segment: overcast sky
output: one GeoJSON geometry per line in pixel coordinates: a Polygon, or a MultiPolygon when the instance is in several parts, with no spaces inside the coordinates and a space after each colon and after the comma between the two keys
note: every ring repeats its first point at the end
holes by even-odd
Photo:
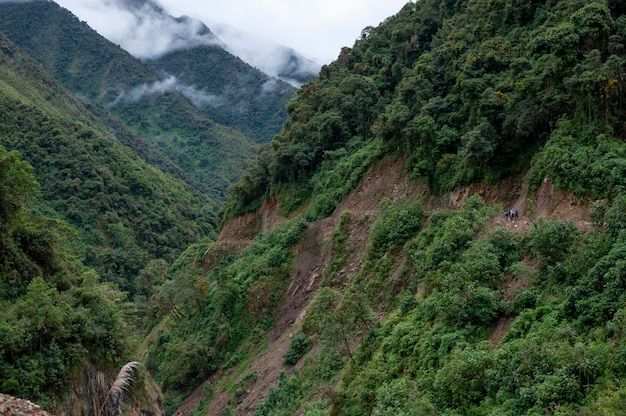
{"type": "MultiPolygon", "coordinates": [[[[326,64],[336,59],[343,46],[352,46],[365,26],[376,26],[386,18],[397,13],[408,0],[157,0],[168,12],[176,17],[183,15],[200,18],[210,27],[217,23],[231,25],[256,36],[291,47],[305,56],[321,64],[326,64]]],[[[118,13],[112,12],[107,8],[114,0],[56,0],[58,4],[70,10],[104,36],[108,37],[126,23],[118,13]]]]}

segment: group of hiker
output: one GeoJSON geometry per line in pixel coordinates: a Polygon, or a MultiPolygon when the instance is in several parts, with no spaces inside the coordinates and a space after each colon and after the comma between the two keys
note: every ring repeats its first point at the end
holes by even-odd
{"type": "Polygon", "coordinates": [[[506,220],[511,221],[515,221],[519,219],[519,211],[516,209],[510,209],[512,210],[505,211],[504,216],[506,220]]]}

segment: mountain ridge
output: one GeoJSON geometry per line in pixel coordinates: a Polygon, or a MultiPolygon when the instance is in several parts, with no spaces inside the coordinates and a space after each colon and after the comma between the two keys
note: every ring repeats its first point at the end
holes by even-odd
{"type": "MultiPolygon", "coordinates": [[[[226,98],[240,100],[232,103],[235,109],[230,110],[226,101],[220,106],[232,117],[221,117],[231,123],[231,127],[218,124],[192,102],[191,97],[210,97],[212,93],[205,86],[194,88],[140,61],[99,35],[69,12],[53,2],[37,0],[25,3],[0,3],[3,12],[0,18],[0,27],[15,42],[37,59],[67,87],[84,100],[118,118],[137,135],[144,138],[186,173],[190,183],[214,198],[223,199],[227,186],[239,177],[244,160],[251,158],[254,141],[268,141],[282,123],[284,105],[289,98],[289,92],[277,94],[268,89],[260,102],[257,98],[264,84],[270,78],[231,56],[229,62],[237,65],[242,74],[247,72],[251,78],[248,95],[242,98],[237,86],[227,79],[212,80],[219,86],[213,93],[217,96],[226,85],[240,95],[232,94],[226,98]],[[267,120],[257,114],[253,117],[236,117],[236,109],[239,105],[248,106],[247,102],[256,102],[253,111],[268,114],[267,120]]],[[[220,49],[218,61],[230,55],[220,49]]],[[[216,113],[214,108],[205,104],[204,108],[216,113]]]]}

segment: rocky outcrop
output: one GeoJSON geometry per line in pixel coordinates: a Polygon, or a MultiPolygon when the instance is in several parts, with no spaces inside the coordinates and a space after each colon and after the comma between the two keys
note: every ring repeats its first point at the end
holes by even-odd
{"type": "Polygon", "coordinates": [[[41,407],[27,400],[21,399],[8,395],[0,393],[0,416],[51,416],[48,412],[44,411],[41,407]]]}

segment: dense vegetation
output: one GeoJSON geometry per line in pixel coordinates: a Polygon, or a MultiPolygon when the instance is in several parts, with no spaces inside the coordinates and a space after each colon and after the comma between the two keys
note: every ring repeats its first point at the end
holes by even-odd
{"type": "MultiPolygon", "coordinates": [[[[381,201],[381,214],[371,230],[364,256],[355,273],[344,274],[351,215],[345,211],[331,241],[333,254],[301,330],[285,358],[291,363],[305,356],[302,368],[291,376],[281,375],[278,387],[257,407],[256,415],[402,415],[425,414],[460,415],[620,414],[625,412],[624,322],[626,299],[623,219],[626,178],[624,131],[626,72],[626,7],[618,1],[423,1],[409,4],[378,27],[365,29],[353,48],[345,48],[337,61],[321,69],[320,78],[303,86],[286,108],[290,119],[235,186],[224,210],[224,221],[258,208],[265,199],[277,197],[284,214],[303,213],[308,221],[328,217],[377,159],[394,154],[405,158],[412,178],[425,182],[436,195],[479,180],[491,184],[514,173],[526,172],[530,200],[545,178],[591,206],[594,231],[584,234],[568,221],[538,219],[527,234],[516,235],[490,223],[503,207],[488,207],[479,197],[470,197],[459,211],[427,212],[421,201],[381,201]]],[[[236,392],[227,410],[236,414],[236,392]]]]}
{"type": "MultiPolygon", "coordinates": [[[[146,316],[149,326],[165,318],[164,324],[156,328],[150,338],[155,337],[149,348],[147,364],[162,388],[171,410],[197,385],[222,366],[230,367],[240,362],[246,349],[261,342],[265,333],[271,326],[274,309],[281,295],[293,261],[292,247],[299,241],[306,226],[305,220],[298,218],[283,224],[273,231],[257,237],[251,246],[235,254],[222,253],[216,243],[191,246],[167,272],[173,279],[162,281],[150,288],[150,315],[146,316]],[[209,264],[204,263],[205,258],[209,260],[209,264]]],[[[153,273],[149,280],[155,281],[158,273],[153,273]]]]}
{"type": "Polygon", "coordinates": [[[257,409],[256,415],[288,415],[306,407],[305,415],[414,415],[418,414],[467,415],[620,414],[626,411],[624,377],[626,286],[624,279],[624,197],[612,209],[593,211],[599,225],[593,233],[584,236],[569,222],[539,221],[524,238],[488,224],[494,210],[476,196],[466,200],[460,211],[432,213],[427,221],[405,221],[410,211],[416,220],[424,215],[419,205],[389,208],[372,230],[365,260],[347,290],[326,286],[317,292],[304,324],[304,333],[321,345],[320,353],[305,360],[303,369],[290,377],[282,377],[280,384],[257,409]],[[354,352],[341,339],[362,332],[366,334],[354,352]],[[321,395],[340,379],[342,387],[330,401],[321,395]],[[378,228],[384,222],[391,226],[381,241],[378,228]],[[501,340],[495,330],[513,322],[501,340]],[[392,272],[403,255],[407,260],[395,276],[392,272]],[[387,313],[386,318],[376,322],[372,311],[387,313]],[[517,281],[519,289],[509,289],[517,281]]]}
{"type": "MultiPolygon", "coordinates": [[[[224,222],[257,208],[271,197],[289,219],[240,250],[201,239],[211,221],[178,181],[166,196],[154,183],[170,183],[170,177],[140,162],[121,164],[127,151],[89,122],[75,122],[85,110],[46,85],[53,82],[40,73],[24,85],[13,69],[1,72],[2,139],[34,165],[43,197],[32,204],[54,217],[66,213],[84,240],[76,243],[67,224],[20,210],[35,184],[29,167],[16,152],[0,151],[0,214],[3,218],[0,297],[11,342],[0,344],[7,390],[46,402],[53,388],[41,380],[64,380],[53,375],[73,365],[44,357],[76,356],[74,329],[113,343],[113,356],[100,357],[100,344],[86,350],[93,360],[115,361],[122,353],[115,342],[126,306],[117,290],[94,282],[98,279],[65,251],[57,252],[47,242],[66,239],[78,248],[88,247],[100,260],[104,277],[115,279],[121,259],[135,280],[127,290],[133,293],[135,326],[150,332],[138,350],[165,394],[167,411],[172,411],[198,385],[222,368],[232,377],[222,391],[231,395],[223,414],[237,414],[238,401],[258,375],[247,371],[256,354],[268,347],[267,335],[309,222],[328,217],[377,160],[390,156],[404,160],[411,177],[429,187],[432,195],[400,200],[382,199],[361,258],[351,264],[353,233],[360,233],[364,222],[343,211],[327,244],[330,256],[303,321],[284,357],[286,372],[256,409],[256,415],[503,415],[626,414],[626,261],[626,135],[623,122],[626,111],[626,7],[618,0],[424,0],[409,4],[378,27],[366,28],[354,46],[343,50],[338,60],[322,69],[320,78],[303,86],[287,107],[289,120],[234,187],[223,211],[224,222]],[[573,222],[538,218],[526,233],[515,234],[493,223],[503,206],[488,206],[478,195],[467,198],[459,210],[431,210],[439,194],[473,182],[493,183],[514,173],[525,174],[530,212],[535,192],[546,179],[590,207],[591,227],[583,233],[573,222]],[[93,290],[97,305],[105,292],[110,302],[98,312],[76,308],[78,291],[87,299],[93,290]],[[190,234],[179,236],[181,219],[168,220],[182,212],[190,234]],[[32,345],[20,324],[38,331],[32,345]],[[102,321],[88,321],[102,311],[102,321]],[[183,244],[187,249],[171,263],[183,244]],[[39,308],[40,299],[52,299],[39,308]]],[[[19,52],[2,43],[2,64],[19,67],[19,52]]],[[[208,386],[197,413],[212,399],[214,385],[208,386]]],[[[151,113],[136,110],[136,124],[151,113]]],[[[172,139],[166,146],[185,146],[172,139]]]]}
{"type": "Polygon", "coordinates": [[[217,45],[204,45],[170,52],[146,62],[156,70],[174,76],[185,85],[193,86],[197,95],[194,102],[205,114],[218,123],[236,128],[258,143],[266,143],[279,132],[286,118],[285,106],[295,93],[295,88],[284,82],[270,77],[258,70],[251,67],[238,58],[230,54],[217,45]]]}
{"type": "Polygon", "coordinates": [[[51,404],[51,400],[62,398],[85,363],[91,363],[102,368],[117,368],[123,360],[128,358],[130,338],[128,332],[132,307],[126,300],[126,295],[110,283],[101,283],[98,275],[78,261],[73,246],[77,239],[77,232],[64,222],[34,213],[31,208],[38,185],[32,168],[17,151],[8,152],[0,145],[0,311],[0,391],[33,400],[44,406],[51,404]]]}
{"type": "Polygon", "coordinates": [[[215,205],[197,191],[148,164],[110,135],[108,129],[76,99],[65,91],[37,65],[4,38],[0,36],[0,143],[8,149],[20,151],[26,161],[35,167],[35,175],[40,185],[40,200],[33,203],[46,215],[67,221],[77,229],[81,238],[78,249],[80,255],[86,264],[97,268],[102,277],[119,284],[121,288],[133,294],[135,276],[151,259],[164,259],[171,262],[190,244],[206,237],[214,237],[216,229],[215,205]]]}
{"type": "MultiPolygon", "coordinates": [[[[323,193],[336,204],[350,188],[320,187],[317,179],[336,169],[357,151],[381,140],[387,152],[397,151],[408,156],[413,177],[426,179],[434,191],[445,191],[481,178],[493,182],[504,176],[527,169],[534,155],[540,150],[531,183],[534,187],[546,175],[580,194],[589,185],[578,171],[607,176],[612,189],[594,191],[594,197],[613,195],[624,179],[620,175],[625,112],[624,89],[626,18],[620,1],[562,1],[540,2],[495,1],[424,1],[409,4],[377,28],[367,27],[353,48],[345,48],[337,61],[322,68],[319,79],[303,86],[287,108],[289,121],[234,189],[228,210],[230,218],[258,206],[260,200],[277,193],[285,207],[297,207],[308,198],[323,193]],[[577,172],[568,168],[578,163],[577,172]]],[[[375,149],[366,153],[375,157],[375,149]]]]}

